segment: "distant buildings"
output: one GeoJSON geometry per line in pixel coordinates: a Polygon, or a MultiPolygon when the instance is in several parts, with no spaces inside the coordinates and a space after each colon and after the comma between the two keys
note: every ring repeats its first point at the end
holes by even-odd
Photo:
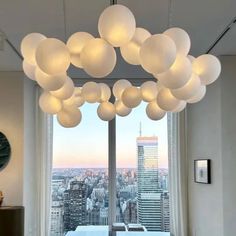
{"type": "Polygon", "coordinates": [[[162,223],[162,231],[166,232],[170,232],[170,208],[169,193],[167,192],[163,192],[161,195],[161,207],[162,223]]]}
{"type": "Polygon", "coordinates": [[[50,236],[59,236],[63,235],[64,230],[63,229],[63,202],[57,200],[52,202],[51,211],[51,232],[50,236]]]}

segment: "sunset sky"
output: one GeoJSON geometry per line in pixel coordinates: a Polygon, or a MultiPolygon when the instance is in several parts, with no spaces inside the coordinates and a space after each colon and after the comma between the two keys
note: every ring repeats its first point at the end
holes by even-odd
{"type": "MultiPolygon", "coordinates": [[[[81,108],[82,116],[82,122],[75,128],[70,129],[61,127],[55,117],[54,119],[53,164],[53,168],[108,168],[108,123],[103,121],[98,118],[96,112],[98,104],[86,104],[81,108]]],[[[140,106],[134,109],[128,117],[117,117],[116,123],[117,127],[116,131],[117,135],[117,167],[122,168],[131,167],[135,168],[137,159],[136,146],[136,139],[139,135],[139,131],[140,121],[142,124],[142,136],[158,136],[159,167],[164,168],[168,167],[167,132],[167,117],[159,121],[151,121],[146,115],[145,111],[146,103],[142,103],[140,106]]]]}

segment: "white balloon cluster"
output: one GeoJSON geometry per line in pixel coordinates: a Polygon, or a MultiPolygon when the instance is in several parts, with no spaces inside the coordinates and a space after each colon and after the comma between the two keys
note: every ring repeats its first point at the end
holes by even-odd
{"type": "Polygon", "coordinates": [[[86,32],[76,32],[68,40],[66,44],[56,38],[47,38],[43,35],[38,33],[31,33],[22,40],[21,51],[24,58],[23,69],[26,75],[31,79],[36,81],[44,90],[39,100],[39,104],[42,110],[50,114],[56,114],[60,124],[65,127],[73,127],[79,124],[81,120],[81,113],[79,109],[85,102],[92,103],[100,103],[97,110],[98,116],[103,120],[108,121],[113,119],[115,115],[126,116],[143,101],[148,103],[146,110],[147,116],[153,120],[161,120],[167,111],[176,112],[182,111],[188,103],[195,103],[201,100],[206,92],[206,86],[214,82],[220,76],[221,65],[218,59],[212,55],[202,55],[196,58],[188,54],[191,44],[189,36],[182,28],[171,28],[160,34],[151,35],[146,29],[136,27],[136,22],[133,14],[128,8],[122,5],[113,5],[105,9],[100,16],[98,23],[99,39],[86,32]],[[118,80],[113,87],[113,93],[116,99],[114,103],[109,102],[111,91],[107,84],[101,83],[89,82],[83,85],[82,89],[74,87],[73,81],[66,75],[71,62],[76,67],[82,69],[89,75],[96,78],[103,78],[112,72],[116,64],[117,57],[114,47],[119,47],[122,56],[127,63],[134,65],[140,65],[146,71],[154,76],[158,81],[148,81],[142,84],[140,88],[135,87],[127,80],[118,80]]]}

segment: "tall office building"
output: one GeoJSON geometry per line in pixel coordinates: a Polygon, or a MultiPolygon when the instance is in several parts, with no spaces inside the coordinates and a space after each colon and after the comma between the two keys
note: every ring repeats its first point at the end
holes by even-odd
{"type": "Polygon", "coordinates": [[[138,169],[138,191],[137,195],[138,211],[138,222],[145,226],[148,231],[162,231],[162,222],[161,199],[161,195],[162,191],[159,187],[158,178],[158,139],[156,136],[150,137],[145,137],[141,136],[141,131],[139,136],[136,141],[137,143],[138,169]]]}
{"type": "Polygon", "coordinates": [[[75,230],[78,226],[82,225],[86,225],[86,204],[88,189],[87,185],[82,181],[72,181],[70,184],[70,188],[64,192],[64,231],[66,232],[71,230],[71,231],[75,230]]]}
{"type": "Polygon", "coordinates": [[[58,200],[54,200],[56,201],[52,201],[51,212],[51,229],[50,236],[63,236],[63,205],[62,201],[58,200]]]}
{"type": "Polygon", "coordinates": [[[169,193],[166,191],[161,194],[161,201],[162,217],[162,231],[166,232],[170,232],[170,208],[169,203],[170,205],[169,200],[169,193]]]}

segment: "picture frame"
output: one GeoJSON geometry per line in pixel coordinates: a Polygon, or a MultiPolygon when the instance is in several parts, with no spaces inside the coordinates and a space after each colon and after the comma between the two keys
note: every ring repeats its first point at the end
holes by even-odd
{"type": "Polygon", "coordinates": [[[194,160],[194,182],[196,183],[207,184],[211,184],[211,160],[209,159],[196,159],[198,160],[194,160]]]}

